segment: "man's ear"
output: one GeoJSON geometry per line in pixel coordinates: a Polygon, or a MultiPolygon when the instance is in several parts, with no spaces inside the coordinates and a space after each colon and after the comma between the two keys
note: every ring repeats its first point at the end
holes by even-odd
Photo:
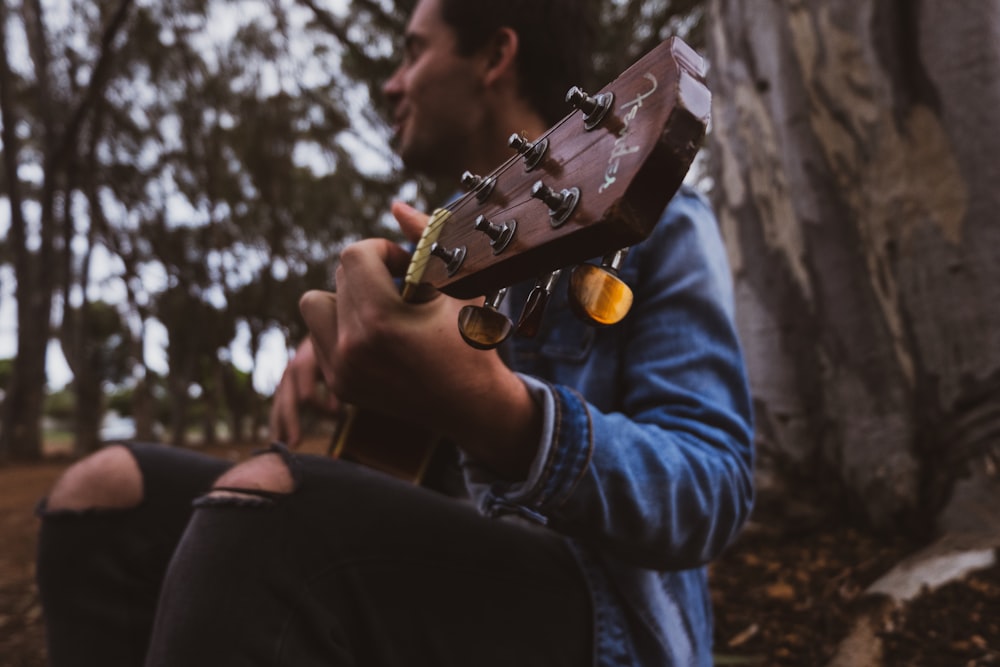
{"type": "Polygon", "coordinates": [[[504,77],[511,76],[516,77],[516,65],[519,49],[519,42],[517,33],[509,27],[501,27],[494,34],[489,43],[485,46],[486,64],[487,68],[484,75],[484,81],[488,86],[493,85],[504,77]]]}

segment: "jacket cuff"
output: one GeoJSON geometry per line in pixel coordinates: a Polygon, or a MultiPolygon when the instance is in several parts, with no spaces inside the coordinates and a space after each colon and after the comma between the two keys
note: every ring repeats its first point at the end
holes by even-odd
{"type": "Polygon", "coordinates": [[[531,465],[527,479],[518,481],[500,480],[478,467],[472,461],[465,461],[466,483],[470,493],[483,514],[490,516],[517,514],[543,524],[548,522],[549,515],[567,500],[581,479],[590,462],[593,449],[593,440],[589,409],[580,395],[566,387],[551,385],[531,376],[519,374],[533,396],[543,408],[543,427],[536,456],[531,465]]]}

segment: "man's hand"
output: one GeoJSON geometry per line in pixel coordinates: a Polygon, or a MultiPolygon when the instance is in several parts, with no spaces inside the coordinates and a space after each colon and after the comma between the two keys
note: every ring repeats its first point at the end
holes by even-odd
{"type": "Polygon", "coordinates": [[[339,410],[340,402],[332,392],[322,390],[319,380],[319,369],[312,342],[308,337],[299,346],[293,358],[289,361],[272,399],[272,405],[269,417],[269,428],[271,440],[281,441],[292,447],[299,445],[302,439],[300,416],[300,409],[303,404],[310,404],[324,411],[334,414],[339,410]]]}
{"type": "MultiPolygon", "coordinates": [[[[524,474],[534,455],[541,430],[540,411],[520,379],[505,366],[496,353],[472,349],[462,340],[457,328],[457,315],[464,302],[443,295],[421,304],[406,303],[392,278],[404,273],[410,256],[396,244],[384,239],[367,239],[344,249],[336,276],[337,294],[315,291],[305,294],[299,306],[310,331],[317,360],[329,386],[338,397],[363,409],[399,417],[449,437],[483,463],[513,478],[524,474]]],[[[407,206],[397,203],[392,210],[405,233],[411,237],[425,226],[428,217],[407,206]]]]}
{"type": "MultiPolygon", "coordinates": [[[[302,439],[300,412],[302,406],[308,404],[332,414],[337,414],[342,404],[334,393],[321,387],[321,373],[326,376],[326,389],[332,386],[330,381],[333,376],[329,368],[322,369],[316,356],[312,339],[306,338],[298,347],[294,356],[289,362],[274,393],[269,418],[269,435],[271,440],[281,441],[291,447],[299,445],[302,439]]],[[[402,231],[409,240],[417,243],[427,223],[427,216],[401,203],[395,203],[393,209],[402,231]]],[[[335,320],[319,317],[315,324],[322,339],[336,339],[335,320]]],[[[329,306],[335,304],[335,294],[315,292],[313,296],[320,301],[327,300],[329,306]]]]}

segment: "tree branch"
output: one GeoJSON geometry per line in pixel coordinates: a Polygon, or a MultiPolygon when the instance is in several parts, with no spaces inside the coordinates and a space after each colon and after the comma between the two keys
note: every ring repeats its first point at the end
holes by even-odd
{"type": "Polygon", "coordinates": [[[3,156],[7,187],[7,192],[10,202],[11,225],[10,234],[11,245],[14,250],[15,262],[20,262],[22,253],[16,250],[24,247],[26,231],[23,210],[23,198],[18,177],[18,158],[20,145],[16,130],[19,120],[13,97],[14,77],[10,67],[7,51],[6,34],[8,14],[6,0],[0,0],[0,121],[2,125],[3,156]]]}
{"type": "Polygon", "coordinates": [[[100,54],[86,91],[73,111],[60,140],[54,158],[55,163],[65,155],[75,143],[84,120],[92,107],[103,93],[109,76],[114,54],[112,46],[114,40],[118,35],[127,17],[128,12],[134,0],[121,0],[102,35],[100,43],[100,54]]]}

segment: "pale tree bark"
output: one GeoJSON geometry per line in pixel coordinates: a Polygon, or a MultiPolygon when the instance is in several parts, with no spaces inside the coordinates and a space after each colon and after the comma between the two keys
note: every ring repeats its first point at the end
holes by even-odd
{"type": "MultiPolygon", "coordinates": [[[[1000,0],[831,0],[824,2],[761,0],[712,0],[709,15],[710,82],[715,100],[711,144],[716,203],[736,274],[739,321],[751,374],[762,458],[826,487],[829,499],[848,499],[848,506],[886,530],[915,528],[937,538],[929,547],[887,575],[871,589],[902,605],[944,570],[959,577],[962,563],[991,564],[1000,538],[996,461],[1000,446],[1000,206],[1000,136],[991,120],[1000,102],[1000,0]]],[[[846,647],[834,664],[877,664],[876,617],[850,639],[869,653],[863,659],[846,647]]]]}
{"type": "Polygon", "coordinates": [[[718,208],[736,271],[740,318],[756,399],[761,448],[799,471],[838,481],[867,516],[883,526],[901,518],[920,520],[938,512],[955,494],[954,482],[989,475],[1000,435],[1000,167],[1000,137],[990,120],[1000,101],[1000,3],[996,0],[834,0],[818,3],[765,0],[713,0],[709,34],[712,86],[716,101],[712,135],[718,208]]]}

